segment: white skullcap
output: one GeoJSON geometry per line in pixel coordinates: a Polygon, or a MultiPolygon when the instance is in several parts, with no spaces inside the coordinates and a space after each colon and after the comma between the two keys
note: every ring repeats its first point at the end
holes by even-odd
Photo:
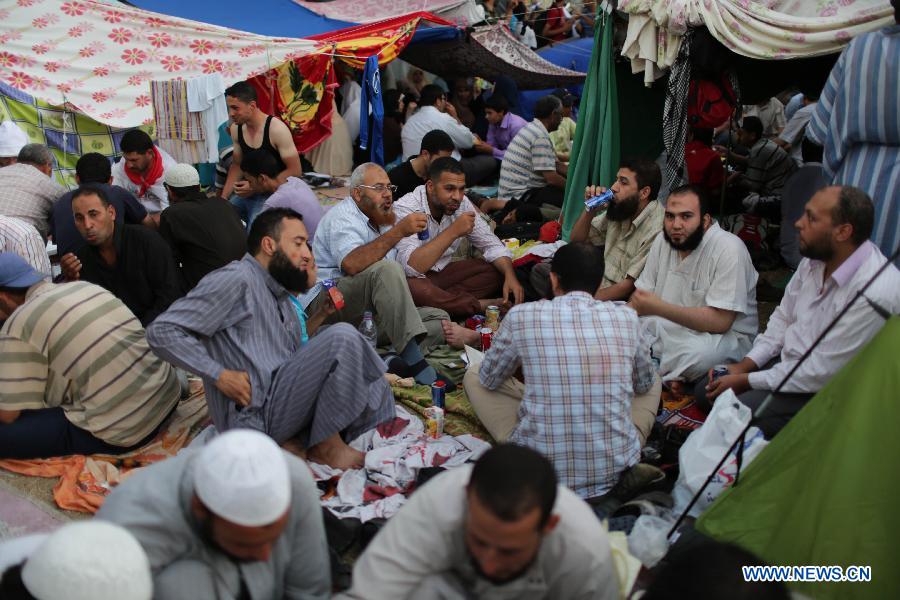
{"type": "Polygon", "coordinates": [[[14,157],[18,156],[20,150],[30,142],[26,134],[14,121],[4,121],[0,126],[0,157],[14,157]]]}
{"type": "Polygon", "coordinates": [[[269,525],[283,516],[290,506],[291,496],[291,483],[287,462],[281,449],[271,438],[260,432],[248,429],[235,429],[218,436],[202,449],[196,460],[194,475],[194,489],[197,496],[210,511],[219,517],[238,525],[253,527],[269,525]]]}
{"type": "Polygon", "coordinates": [[[25,587],[37,600],[56,600],[62,598],[69,600],[150,600],[152,593],[152,582],[149,561],[141,545],[127,530],[115,524],[97,519],[66,524],[48,536],[44,542],[27,560],[21,574],[25,587]]]}
{"type": "Polygon", "coordinates": [[[166,169],[164,177],[164,182],[170,186],[176,188],[182,188],[196,186],[200,184],[199,175],[197,171],[191,164],[180,163],[166,169]]]}

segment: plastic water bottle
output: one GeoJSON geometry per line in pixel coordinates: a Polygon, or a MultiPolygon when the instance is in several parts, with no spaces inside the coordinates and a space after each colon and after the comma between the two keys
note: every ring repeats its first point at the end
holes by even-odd
{"type": "Polygon", "coordinates": [[[358,330],[366,340],[370,343],[373,348],[377,347],[377,330],[374,322],[372,312],[366,311],[363,316],[363,320],[359,326],[358,330]]]}

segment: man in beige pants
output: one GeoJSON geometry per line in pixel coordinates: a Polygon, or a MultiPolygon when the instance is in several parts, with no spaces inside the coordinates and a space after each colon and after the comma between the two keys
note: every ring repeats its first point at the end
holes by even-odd
{"type": "MultiPolygon", "coordinates": [[[[525,386],[518,378],[510,377],[503,381],[497,389],[489,390],[479,383],[481,362],[471,366],[465,375],[464,386],[469,399],[482,423],[497,442],[505,442],[519,422],[518,410],[525,392],[525,386]]],[[[661,380],[656,376],[653,384],[647,392],[635,395],[631,402],[631,419],[637,431],[639,442],[643,448],[651,431],[660,406],[661,396],[661,380]]]]}
{"type": "Polygon", "coordinates": [[[637,312],[620,303],[596,301],[593,297],[604,269],[602,250],[588,243],[580,242],[561,247],[552,259],[550,276],[555,299],[516,305],[507,315],[479,367],[470,369],[463,380],[466,392],[481,421],[496,439],[528,446],[544,454],[553,462],[562,482],[585,499],[600,496],[609,491],[623,473],[639,462],[641,450],[659,403],[660,384],[647,343],[643,339],[637,312]],[[511,377],[521,368],[524,384],[511,377]],[[632,398],[640,399],[633,408],[632,398]]]}

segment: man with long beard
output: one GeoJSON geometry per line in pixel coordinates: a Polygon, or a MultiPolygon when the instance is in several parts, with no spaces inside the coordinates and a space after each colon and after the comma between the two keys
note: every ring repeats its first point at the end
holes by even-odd
{"type": "Polygon", "coordinates": [[[322,322],[335,310],[333,303],[324,304],[308,318],[296,296],[308,290],[311,255],[301,215],[289,209],[275,208],[260,214],[251,226],[247,256],[205,276],[193,290],[158,317],[147,331],[148,342],[159,356],[203,378],[210,411],[218,431],[245,427],[265,432],[277,442],[305,449],[307,458],[342,470],[363,465],[364,455],[345,443],[394,415],[393,397],[384,376],[385,364],[366,341],[350,324],[336,324],[315,335],[322,322]]]}
{"type": "Polygon", "coordinates": [[[702,377],[714,365],[741,358],[750,348],[758,329],[758,320],[755,288],[758,276],[744,243],[736,236],[721,229],[709,214],[708,202],[702,189],[687,184],[670,192],[665,209],[663,234],[654,241],[628,304],[641,316],[645,332],[653,339],[652,354],[660,362],[659,371],[664,381],[679,378],[692,382],[702,377]]]}
{"type": "MultiPolygon", "coordinates": [[[[710,402],[727,389],[732,389],[744,404],[756,409],[781,382],[834,318],[885,263],[887,259],[869,239],[874,223],[874,209],[872,201],[863,191],[851,186],[824,187],[811,198],[797,224],[800,254],[805,257],[787,286],[782,302],[770,317],[766,331],[756,339],[752,349],[739,363],[728,365],[729,373],[711,382],[706,378],[694,391],[701,403],[710,402]]],[[[885,321],[883,314],[897,314],[900,310],[900,273],[892,264],[874,280],[863,298],[857,299],[831,332],[782,387],[758,422],[759,426],[769,438],[786,425],[814,394],[879,332],[885,321]]]]}
{"type": "Polygon", "coordinates": [[[619,587],[611,555],[608,536],[588,505],[569,489],[559,484],[551,462],[532,449],[505,443],[486,451],[474,466],[466,465],[448,471],[427,482],[385,526],[353,566],[353,586],[337,599],[436,598],[444,600],[470,598],[486,600],[514,599],[521,600],[587,598],[598,600],[617,598],[619,587]]]}
{"type": "MultiPolygon", "coordinates": [[[[372,312],[381,343],[392,345],[402,359],[398,370],[392,356],[387,359],[389,370],[403,376],[412,375],[418,383],[428,385],[434,383],[438,376],[434,368],[428,365],[422,353],[432,346],[443,342],[440,322],[449,316],[442,310],[425,307],[417,309],[410,294],[402,267],[396,261],[396,245],[401,239],[426,229],[425,214],[413,213],[399,220],[393,210],[393,187],[385,170],[375,163],[364,163],[355,169],[350,178],[351,195],[326,213],[319,224],[313,246],[320,281],[332,279],[344,297],[345,307],[328,318],[326,323],[345,322],[357,325],[366,311],[372,312]]],[[[303,298],[313,313],[328,302],[328,293],[317,286],[303,298]]]]}
{"type": "MultiPolygon", "coordinates": [[[[655,162],[644,159],[628,159],[621,162],[615,181],[609,188],[614,196],[608,204],[585,210],[573,226],[569,242],[588,241],[594,245],[603,247],[605,268],[600,286],[594,295],[595,299],[606,301],[627,300],[635,288],[634,283],[641,274],[652,243],[662,229],[664,209],[657,199],[661,181],[660,169],[655,162]]],[[[530,283],[543,298],[550,297],[549,273],[550,261],[535,265],[530,275],[530,283]]],[[[588,186],[585,191],[585,199],[604,193],[607,188],[600,186],[588,186]]]]}

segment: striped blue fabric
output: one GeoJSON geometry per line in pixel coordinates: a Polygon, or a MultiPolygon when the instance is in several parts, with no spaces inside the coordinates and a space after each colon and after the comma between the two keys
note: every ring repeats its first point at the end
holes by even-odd
{"type": "Polygon", "coordinates": [[[878,245],[884,254],[890,256],[900,242],[900,24],[856,37],[846,48],[833,68],[805,134],[813,141],[824,146],[824,171],[833,183],[856,186],[868,193],[875,204],[875,225],[871,239],[878,245]]]}

